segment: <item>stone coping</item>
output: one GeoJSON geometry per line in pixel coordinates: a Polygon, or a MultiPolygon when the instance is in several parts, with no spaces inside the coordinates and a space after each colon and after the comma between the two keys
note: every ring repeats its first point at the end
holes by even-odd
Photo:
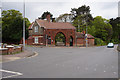
{"type": "Polygon", "coordinates": [[[5,47],[9,48],[11,47],[12,49],[14,46],[9,45],[5,47]]]}
{"type": "Polygon", "coordinates": [[[0,50],[7,50],[9,48],[0,48],[0,50]]]}

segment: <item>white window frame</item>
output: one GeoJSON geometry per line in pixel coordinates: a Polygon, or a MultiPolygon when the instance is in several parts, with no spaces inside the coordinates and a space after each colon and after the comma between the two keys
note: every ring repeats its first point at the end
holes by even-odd
{"type": "Polygon", "coordinates": [[[38,41],[38,37],[35,37],[34,39],[34,43],[40,43],[38,41]]]}
{"type": "Polygon", "coordinates": [[[34,32],[38,32],[38,26],[35,26],[34,28],[34,32]]]}

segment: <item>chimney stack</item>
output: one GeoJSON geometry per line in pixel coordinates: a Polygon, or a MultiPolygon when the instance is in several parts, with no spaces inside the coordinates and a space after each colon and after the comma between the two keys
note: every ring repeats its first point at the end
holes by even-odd
{"type": "Polygon", "coordinates": [[[50,14],[48,14],[47,17],[46,17],[48,22],[50,22],[50,14]]]}

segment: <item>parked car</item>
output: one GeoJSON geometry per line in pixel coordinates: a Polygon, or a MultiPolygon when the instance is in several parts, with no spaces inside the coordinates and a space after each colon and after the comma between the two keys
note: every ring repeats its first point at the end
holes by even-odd
{"type": "Polygon", "coordinates": [[[107,48],[114,48],[114,44],[113,43],[109,43],[107,46],[107,48]]]}

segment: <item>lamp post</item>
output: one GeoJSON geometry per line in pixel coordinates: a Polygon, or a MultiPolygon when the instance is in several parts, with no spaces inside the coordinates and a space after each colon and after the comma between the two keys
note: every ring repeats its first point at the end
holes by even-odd
{"type": "Polygon", "coordinates": [[[88,46],[88,40],[87,35],[88,37],[87,26],[87,18],[89,13],[85,13],[86,17],[85,21],[86,25],[86,32],[85,36],[86,44],[86,49],[88,46]]]}
{"type": "Polygon", "coordinates": [[[24,0],[23,5],[23,51],[25,48],[25,0],[24,0]]]}

